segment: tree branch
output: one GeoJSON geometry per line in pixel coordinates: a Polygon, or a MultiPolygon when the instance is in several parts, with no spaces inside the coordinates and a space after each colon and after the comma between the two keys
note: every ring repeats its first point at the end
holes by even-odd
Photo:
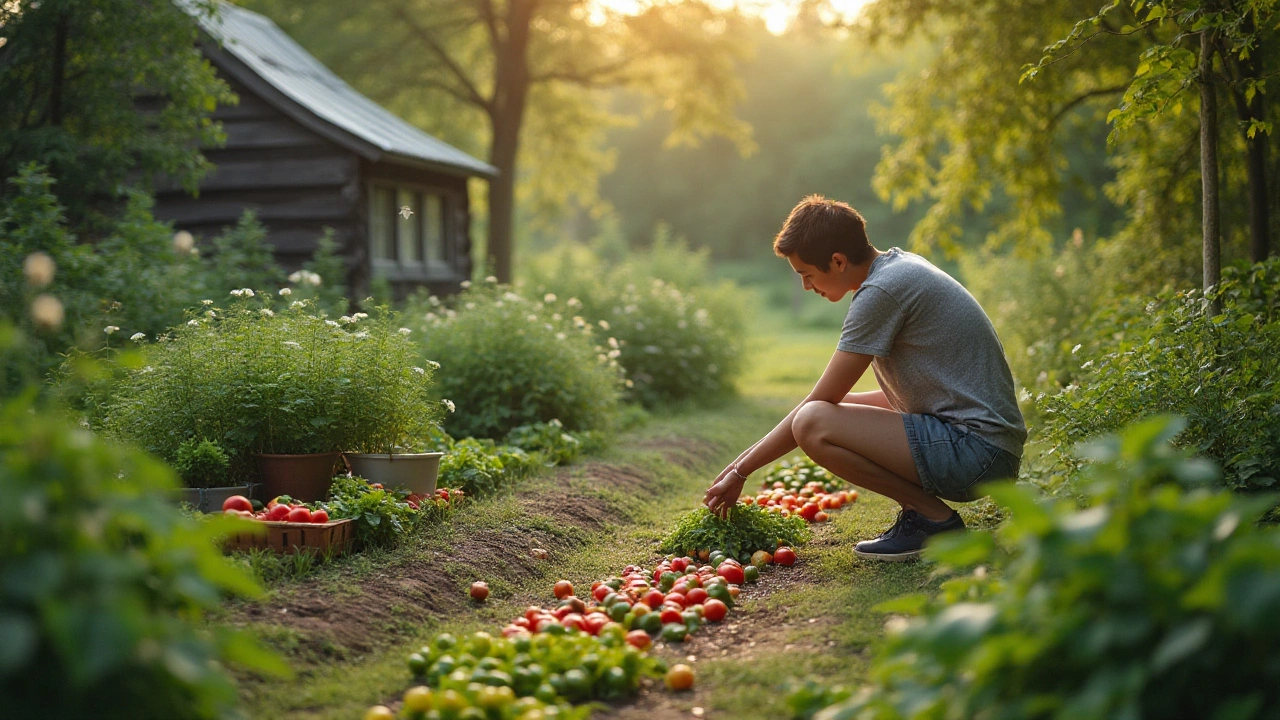
{"type": "Polygon", "coordinates": [[[481,95],[476,86],[465,72],[432,35],[430,31],[418,24],[405,9],[403,5],[397,5],[394,11],[395,15],[407,25],[410,29],[445,66],[450,72],[462,85],[465,92],[465,100],[478,106],[488,112],[492,112],[492,101],[481,95]]]}
{"type": "Polygon", "coordinates": [[[488,31],[495,56],[497,55],[500,48],[503,44],[503,40],[498,29],[497,20],[493,5],[491,0],[477,0],[478,11],[488,31]]]}
{"type": "Polygon", "coordinates": [[[603,85],[615,83],[620,80],[627,68],[636,62],[638,58],[632,57],[586,70],[559,69],[530,75],[530,83],[538,83],[552,81],[559,81],[571,83],[586,87],[599,87],[603,85]]]}
{"type": "Polygon", "coordinates": [[[1127,85],[1095,89],[1084,93],[1072,99],[1057,111],[1047,124],[1047,130],[1052,131],[1064,116],[1080,104],[1092,98],[1100,96],[1121,93],[1127,89],[1127,85]]]}

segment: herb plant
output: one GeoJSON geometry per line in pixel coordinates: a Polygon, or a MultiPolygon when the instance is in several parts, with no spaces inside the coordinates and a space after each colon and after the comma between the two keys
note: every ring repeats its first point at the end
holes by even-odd
{"type": "Polygon", "coordinates": [[[324,503],[331,519],[353,518],[355,523],[355,544],[359,547],[392,547],[416,527],[423,516],[406,503],[392,490],[374,488],[360,477],[342,476],[335,477],[331,486],[329,499],[324,503]]]}
{"type": "Polygon", "coordinates": [[[733,557],[761,550],[772,552],[780,545],[797,546],[806,543],[810,537],[810,530],[805,520],[797,515],[787,517],[763,509],[755,505],[737,504],[729,512],[728,519],[721,519],[705,508],[694,510],[681,517],[674,528],[662,541],[660,549],[664,552],[691,555],[702,549],[720,550],[733,557]]]}
{"type": "Polygon", "coordinates": [[[220,487],[226,485],[228,479],[229,461],[226,454],[217,443],[204,439],[198,441],[191,439],[184,442],[179,446],[174,464],[175,468],[187,487],[198,488],[220,487]]]}

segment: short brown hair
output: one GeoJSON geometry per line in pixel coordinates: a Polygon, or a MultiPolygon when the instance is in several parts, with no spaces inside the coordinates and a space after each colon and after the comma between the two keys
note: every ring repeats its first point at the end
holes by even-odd
{"type": "Polygon", "coordinates": [[[795,254],[804,262],[826,272],[829,268],[832,255],[837,252],[845,255],[849,262],[856,265],[865,262],[870,256],[873,249],[867,237],[865,220],[859,212],[846,203],[832,200],[816,194],[804,198],[791,212],[772,244],[775,252],[780,258],[795,254]]]}

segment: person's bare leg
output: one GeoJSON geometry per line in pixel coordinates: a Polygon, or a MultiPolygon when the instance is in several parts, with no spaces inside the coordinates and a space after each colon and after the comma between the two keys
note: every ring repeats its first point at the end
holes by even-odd
{"type": "Polygon", "coordinates": [[[944,521],[952,516],[953,510],[941,500],[927,493],[920,484],[901,415],[895,411],[872,405],[810,402],[800,409],[793,421],[793,432],[798,445],[817,463],[847,481],[895,500],[905,508],[914,509],[930,521],[944,521]]]}

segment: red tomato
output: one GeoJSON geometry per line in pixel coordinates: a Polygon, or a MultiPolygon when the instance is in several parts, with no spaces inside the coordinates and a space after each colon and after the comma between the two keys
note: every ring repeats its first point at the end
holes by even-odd
{"type": "Polygon", "coordinates": [[[567,628],[580,630],[584,629],[584,620],[583,616],[577,613],[568,613],[561,619],[561,623],[567,628]]]}
{"type": "Polygon", "coordinates": [[[776,551],[773,558],[775,563],[780,565],[789,566],[794,565],[796,558],[794,551],[790,548],[785,546],[781,546],[776,551]]]}
{"type": "Polygon", "coordinates": [[[568,606],[558,608],[551,613],[555,618],[562,621],[568,615],[574,611],[568,606]]]}
{"type": "Polygon", "coordinates": [[[477,602],[482,602],[486,600],[489,594],[489,589],[486,582],[482,581],[477,581],[472,583],[470,590],[470,597],[477,602]]]}
{"type": "Polygon", "coordinates": [[[686,607],[687,601],[686,596],[681,593],[673,592],[665,596],[665,601],[674,604],[678,604],[682,607],[686,607]]]}
{"type": "Polygon", "coordinates": [[[525,628],[512,624],[505,626],[502,632],[503,636],[509,638],[530,632],[525,628]]]}
{"type": "Polygon", "coordinates": [[[543,609],[538,606],[528,606],[524,614],[525,618],[532,623],[538,616],[543,614],[543,609]]]}
{"type": "Polygon", "coordinates": [[[253,510],[252,504],[249,499],[241,495],[234,495],[227,498],[222,505],[222,511],[231,510],[237,511],[244,510],[252,512],[253,510]]]}
{"type": "Polygon", "coordinates": [[[710,622],[720,622],[726,617],[728,610],[727,606],[721,601],[717,599],[708,599],[703,606],[703,618],[710,622]]]}
{"type": "Polygon", "coordinates": [[[602,584],[594,589],[592,594],[596,601],[602,601],[606,595],[612,592],[612,588],[606,585],[602,584]]]}
{"type": "Polygon", "coordinates": [[[552,625],[556,625],[561,624],[553,618],[545,618],[537,623],[537,631],[540,633],[545,632],[548,627],[552,625]]]}
{"type": "Polygon", "coordinates": [[[572,583],[566,580],[561,580],[556,582],[553,589],[555,596],[559,599],[564,599],[574,595],[574,589],[572,583]]]}
{"type": "Polygon", "coordinates": [[[689,567],[689,559],[682,557],[673,559],[670,565],[670,569],[675,572],[683,572],[689,567]]]}
{"type": "Polygon", "coordinates": [[[656,609],[660,607],[665,599],[664,595],[661,591],[654,589],[656,590],[650,590],[644,597],[644,602],[652,609],[656,609]]]}
{"type": "Polygon", "coordinates": [[[511,624],[515,626],[526,630],[531,629],[531,625],[528,619],[522,616],[515,619],[511,624]]]}
{"type": "Polygon", "coordinates": [[[593,612],[585,615],[583,622],[583,628],[589,633],[597,636],[601,628],[610,621],[609,617],[603,613],[599,612],[593,612]]]}
{"type": "Polygon", "coordinates": [[[299,507],[290,510],[285,518],[287,522],[304,523],[311,523],[311,511],[304,507],[299,507]]]}
{"type": "Polygon", "coordinates": [[[745,574],[742,568],[738,566],[729,565],[726,563],[722,563],[718,572],[719,576],[724,578],[729,584],[740,584],[745,582],[745,574]]]}
{"type": "Polygon", "coordinates": [[[649,648],[652,643],[652,639],[650,638],[649,634],[642,630],[632,630],[625,637],[627,643],[641,650],[645,650],[649,648]]]}
{"type": "Polygon", "coordinates": [[[825,512],[821,511],[816,514],[814,518],[814,522],[819,523],[826,523],[829,519],[829,515],[825,512]]]}
{"type": "Polygon", "coordinates": [[[702,604],[707,600],[708,596],[706,590],[699,588],[695,588],[690,590],[689,590],[686,596],[686,602],[690,605],[695,605],[702,604]]]}
{"type": "Polygon", "coordinates": [[[743,498],[742,497],[741,502],[746,505],[754,505],[754,498],[750,496],[747,496],[743,498]]]}
{"type": "Polygon", "coordinates": [[[799,513],[806,521],[812,522],[814,518],[821,509],[817,503],[809,502],[804,504],[799,513]]]}
{"type": "Polygon", "coordinates": [[[674,623],[683,623],[683,618],[680,611],[672,608],[669,608],[662,611],[660,615],[660,619],[663,624],[674,623]]]}
{"type": "Polygon", "coordinates": [[[323,509],[319,509],[311,514],[311,523],[325,523],[329,521],[329,517],[327,511],[323,509]]]}

